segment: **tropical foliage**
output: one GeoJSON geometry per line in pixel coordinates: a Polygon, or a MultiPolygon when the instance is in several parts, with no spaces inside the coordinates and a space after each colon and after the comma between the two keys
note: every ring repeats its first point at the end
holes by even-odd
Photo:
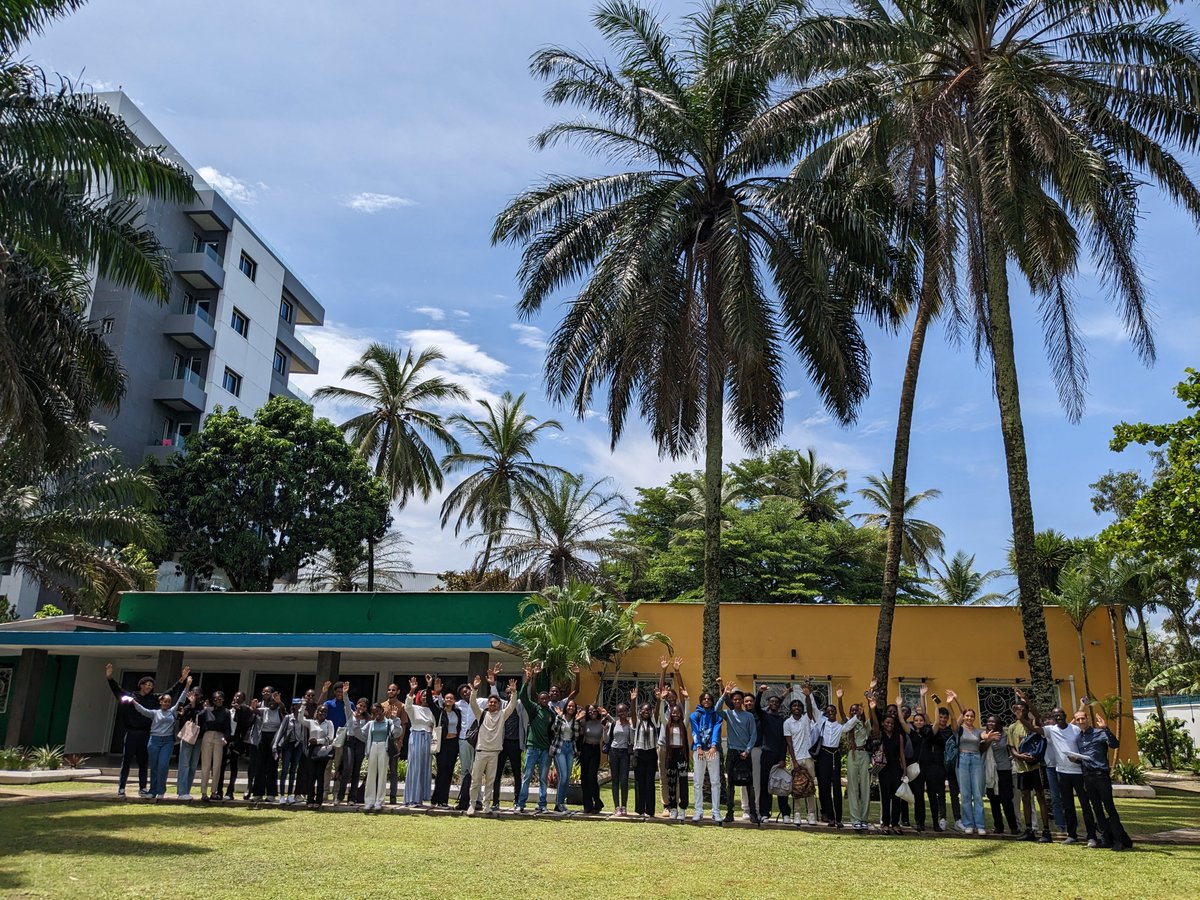
{"type": "Polygon", "coordinates": [[[123,373],[117,360],[85,318],[95,276],[155,300],[166,300],[171,272],[169,254],[140,219],[139,204],[146,199],[189,200],[194,195],[191,178],[154,148],[143,147],[126,124],[95,96],[64,79],[55,81],[19,57],[22,42],[81,5],[80,0],[34,0],[5,4],[0,19],[0,372],[0,442],[19,443],[32,461],[47,455],[52,466],[72,431],[87,427],[96,406],[115,411],[124,392],[123,373]]]}
{"type": "Polygon", "coordinates": [[[522,245],[520,314],[532,316],[561,289],[579,285],[578,294],[549,343],[545,371],[550,398],[569,402],[580,417],[588,412],[597,389],[607,391],[607,417],[613,443],[620,441],[631,409],[644,418],[659,449],[675,458],[702,449],[705,457],[704,677],[713,680],[719,667],[720,495],[725,414],[743,445],[757,450],[770,444],[782,432],[784,346],[797,353],[823,402],[842,421],[851,420],[868,387],[867,349],[854,313],[860,304],[887,318],[881,282],[892,270],[886,239],[855,193],[828,180],[788,176],[784,168],[813,131],[812,122],[792,132],[771,128],[780,85],[763,63],[764,41],[792,27],[800,9],[798,2],[706,2],[671,34],[660,17],[640,5],[613,0],[600,6],[592,19],[613,50],[614,65],[558,46],[535,53],[530,69],[548,83],[547,102],[579,108],[585,115],[554,124],[535,139],[539,147],[571,142],[604,159],[609,174],[552,178],[519,195],[497,218],[494,240],[522,245]]]}
{"type": "MultiPolygon", "coordinates": [[[[931,570],[933,557],[943,552],[944,532],[934,524],[914,517],[911,513],[918,505],[941,496],[941,491],[937,488],[906,495],[904,499],[901,522],[901,557],[904,564],[925,571],[931,570]]],[[[867,476],[868,487],[856,492],[875,509],[871,512],[857,514],[851,518],[861,519],[865,525],[886,530],[890,527],[892,485],[889,477],[885,472],[877,476],[867,476]]]]}
{"type": "Polygon", "coordinates": [[[412,570],[408,547],[412,544],[400,532],[390,531],[372,545],[372,553],[366,561],[352,547],[349,559],[340,559],[332,549],[320,550],[301,570],[295,587],[305,590],[346,592],[360,590],[400,591],[406,588],[404,576],[412,570]]]}
{"type": "Polygon", "coordinates": [[[324,549],[351,569],[365,558],[367,540],[379,541],[390,522],[387,485],[373,477],[363,458],[352,450],[332,422],[314,418],[311,407],[299,401],[276,396],[249,419],[234,409],[209,414],[202,432],[189,436],[186,455],[174,455],[166,465],[151,468],[160,486],[169,550],[179,554],[181,566],[189,578],[209,578],[217,566],[223,569],[235,590],[269,590],[277,579],[294,572],[324,549]]]}
{"type": "Polygon", "coordinates": [[[956,605],[987,605],[1008,600],[1008,594],[984,591],[988,583],[1005,575],[1002,570],[977,571],[974,566],[975,557],[959,549],[948,563],[943,556],[941,566],[933,569],[931,586],[941,602],[956,605]]]}

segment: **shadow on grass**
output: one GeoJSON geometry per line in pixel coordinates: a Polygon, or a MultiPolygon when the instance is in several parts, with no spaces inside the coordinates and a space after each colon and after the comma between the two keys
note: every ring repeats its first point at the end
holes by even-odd
{"type": "Polygon", "coordinates": [[[199,836],[208,829],[226,826],[260,826],[280,821],[288,817],[276,814],[246,816],[209,809],[194,811],[202,814],[189,821],[189,810],[176,808],[164,809],[160,812],[146,812],[145,806],[108,808],[83,801],[75,803],[10,807],[0,810],[0,833],[5,834],[3,858],[0,862],[0,893],[28,886],[23,873],[15,866],[15,859],[24,852],[45,855],[63,854],[103,857],[126,861],[128,865],[166,864],[176,860],[198,861],[201,855],[213,852],[199,836]]]}

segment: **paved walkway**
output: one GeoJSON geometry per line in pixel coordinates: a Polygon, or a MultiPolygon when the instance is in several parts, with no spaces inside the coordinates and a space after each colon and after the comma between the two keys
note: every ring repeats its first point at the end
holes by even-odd
{"type": "Polygon", "coordinates": [[[1200,793],[1200,779],[1188,772],[1169,773],[1162,770],[1151,770],[1146,773],[1147,782],[1157,788],[1166,788],[1194,793],[1200,793]]]}

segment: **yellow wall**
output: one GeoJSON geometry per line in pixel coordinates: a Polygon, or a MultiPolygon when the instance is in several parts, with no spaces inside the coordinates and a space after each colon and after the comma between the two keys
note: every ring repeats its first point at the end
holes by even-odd
{"type": "MultiPolygon", "coordinates": [[[[721,627],[721,676],[749,688],[755,679],[799,681],[805,677],[828,678],[847,689],[847,705],[866,690],[872,673],[878,608],[874,605],[763,604],[723,604],[721,627]]],[[[1029,684],[1028,663],[1017,654],[1024,649],[1019,611],[1014,607],[929,606],[897,606],[892,637],[890,700],[898,694],[900,679],[921,680],[944,698],[947,689],[957,692],[964,706],[978,708],[976,681],[1029,684]]],[[[672,641],[676,655],[683,657],[682,675],[694,701],[701,681],[701,604],[642,603],[638,611],[648,630],[664,632],[672,641]]],[[[1045,608],[1052,664],[1064,707],[1069,707],[1085,694],[1077,634],[1065,615],[1055,607],[1045,608]]],[[[1088,621],[1083,634],[1093,695],[1102,698],[1118,693],[1112,625],[1107,608],[1100,608],[1088,621]]],[[[1124,699],[1120,758],[1136,759],[1122,613],[1115,607],[1120,657],[1120,693],[1124,699]]],[[[629,654],[622,662],[622,673],[647,676],[658,673],[663,648],[658,644],[629,654]]],[[[583,697],[596,690],[596,674],[583,687],[583,697]]]]}

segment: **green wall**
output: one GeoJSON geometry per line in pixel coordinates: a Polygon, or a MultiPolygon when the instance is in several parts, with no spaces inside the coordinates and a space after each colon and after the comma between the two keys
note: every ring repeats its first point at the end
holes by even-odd
{"type": "Polygon", "coordinates": [[[196,592],[192,593],[128,593],[122,594],[119,617],[133,632],[334,633],[368,634],[373,633],[489,633],[505,637],[519,620],[518,605],[527,595],[523,592],[327,593],[277,592],[271,593],[196,592]]]}
{"type": "MultiPolygon", "coordinates": [[[[67,728],[78,664],[78,656],[61,656],[49,655],[46,660],[41,688],[38,694],[38,705],[32,746],[61,745],[65,743],[67,728]]],[[[7,710],[0,715],[0,743],[4,740],[14,699],[10,692],[7,710]]],[[[14,682],[20,665],[20,656],[0,657],[0,666],[13,668],[14,682]]]]}

